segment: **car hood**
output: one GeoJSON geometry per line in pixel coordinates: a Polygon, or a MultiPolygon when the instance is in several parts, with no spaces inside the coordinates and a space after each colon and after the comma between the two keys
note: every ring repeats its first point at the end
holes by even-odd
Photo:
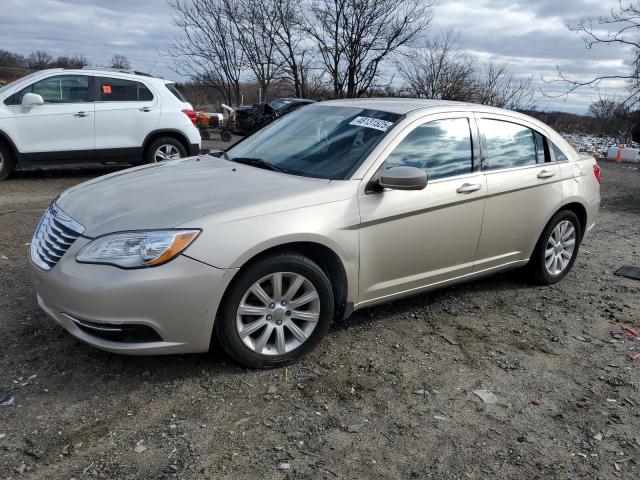
{"type": "Polygon", "coordinates": [[[331,181],[284,174],[228,161],[210,156],[202,156],[134,168],[104,176],[79,185],[64,192],[56,201],[57,205],[70,216],[85,227],[85,236],[94,237],[118,231],[171,228],[202,216],[254,203],[260,203],[279,198],[328,187],[331,181]]]}

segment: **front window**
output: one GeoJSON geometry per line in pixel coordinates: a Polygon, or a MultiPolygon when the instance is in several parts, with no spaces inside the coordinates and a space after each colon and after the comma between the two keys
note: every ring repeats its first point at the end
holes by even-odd
{"type": "Polygon", "coordinates": [[[237,159],[258,159],[293,174],[328,179],[345,179],[354,171],[369,152],[386,134],[401,117],[397,114],[354,107],[320,106],[308,106],[288,114],[252,135],[227,151],[227,156],[230,160],[237,159]]]}
{"type": "Polygon", "coordinates": [[[464,118],[437,120],[420,125],[408,134],[387,158],[386,163],[386,168],[409,166],[424,169],[430,180],[434,180],[471,173],[473,169],[472,141],[469,120],[464,118]]]}
{"type": "Polygon", "coordinates": [[[34,83],[23,89],[12,96],[8,104],[15,105],[19,105],[22,101],[23,96],[27,93],[33,93],[41,96],[45,103],[85,103],[89,101],[89,77],[82,75],[61,75],[47,78],[34,83]]]}

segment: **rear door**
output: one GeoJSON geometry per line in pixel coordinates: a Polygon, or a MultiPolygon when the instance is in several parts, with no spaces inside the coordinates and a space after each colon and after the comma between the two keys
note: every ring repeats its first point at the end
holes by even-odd
{"type": "Polygon", "coordinates": [[[35,82],[13,95],[9,101],[15,124],[21,150],[27,161],[61,161],[79,159],[92,159],[94,152],[95,141],[94,134],[94,109],[92,83],[93,78],[86,75],[55,75],[35,82]],[[29,107],[21,106],[22,98],[27,92],[41,95],[45,104],[29,107]]]}
{"type": "Polygon", "coordinates": [[[360,240],[360,267],[359,304],[405,292],[413,291],[471,273],[480,234],[486,190],[485,178],[474,164],[474,157],[478,159],[477,136],[471,132],[475,125],[472,115],[449,113],[428,116],[406,128],[390,145],[384,155],[384,164],[379,168],[391,168],[397,166],[412,166],[424,169],[429,177],[427,187],[420,191],[387,190],[382,192],[363,189],[359,197],[361,217],[360,240]]]}
{"type": "Polygon", "coordinates": [[[111,77],[97,76],[96,81],[96,102],[95,117],[96,139],[96,152],[98,157],[111,158],[137,157],[141,155],[144,141],[149,133],[156,129],[160,118],[160,104],[159,95],[152,90],[151,86],[140,81],[111,77]]]}
{"type": "Polygon", "coordinates": [[[487,181],[487,198],[481,234],[474,271],[480,271],[528,259],[547,222],[563,202],[562,173],[557,163],[551,161],[548,142],[543,134],[535,130],[533,126],[507,116],[476,114],[482,138],[483,154],[482,169],[487,181]]]}

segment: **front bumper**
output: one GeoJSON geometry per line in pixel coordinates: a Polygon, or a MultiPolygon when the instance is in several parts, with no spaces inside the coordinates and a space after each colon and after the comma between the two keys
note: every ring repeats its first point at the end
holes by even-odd
{"type": "Polygon", "coordinates": [[[216,313],[223,294],[236,270],[217,269],[182,255],[162,266],[135,270],[126,270],[104,265],[80,264],[75,261],[75,254],[90,241],[80,237],[50,271],[44,271],[32,263],[31,270],[38,303],[42,310],[75,337],[100,349],[116,353],[136,355],[204,352],[208,350],[216,313]],[[100,333],[99,327],[105,323],[105,330],[121,325],[128,329],[138,325],[147,331],[151,329],[158,335],[142,342],[133,335],[125,341],[115,341],[100,333]]]}

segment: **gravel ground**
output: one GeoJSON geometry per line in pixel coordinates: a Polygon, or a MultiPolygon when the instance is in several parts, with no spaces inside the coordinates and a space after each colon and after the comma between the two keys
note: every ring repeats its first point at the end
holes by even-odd
{"type": "Polygon", "coordinates": [[[640,173],[636,166],[603,164],[603,203],[599,225],[585,240],[574,269],[562,283],[551,287],[534,287],[515,272],[358,312],[349,320],[334,326],[328,337],[308,359],[285,370],[246,371],[217,351],[200,355],[136,358],[104,353],[78,342],[37,310],[27,270],[27,245],[39,218],[49,202],[64,189],[102,173],[106,169],[21,172],[0,184],[0,387],[11,392],[13,405],[0,405],[0,478],[65,479],[105,478],[118,479],[177,478],[189,479],[456,478],[581,479],[640,478],[640,362],[629,358],[640,350],[640,342],[624,334],[624,325],[640,330],[640,282],[612,275],[621,264],[640,265],[640,173]],[[472,392],[488,389],[487,403],[472,392]]]}

